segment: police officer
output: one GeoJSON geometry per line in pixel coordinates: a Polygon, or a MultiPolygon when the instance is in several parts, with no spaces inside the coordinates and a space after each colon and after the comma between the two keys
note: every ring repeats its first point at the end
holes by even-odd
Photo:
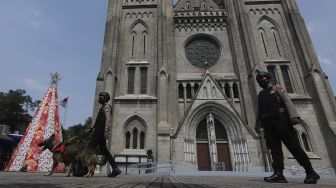
{"type": "Polygon", "coordinates": [[[300,123],[300,117],[287,93],[285,92],[284,88],[278,85],[274,86],[271,82],[271,75],[266,72],[259,72],[256,77],[258,83],[263,90],[258,94],[258,110],[259,110],[256,127],[256,131],[259,133],[262,127],[264,131],[267,148],[271,150],[271,154],[273,161],[272,165],[274,172],[272,176],[264,178],[264,181],[271,183],[288,183],[283,174],[284,164],[284,159],[281,142],[283,142],[288,149],[301,166],[303,166],[306,172],[306,177],[303,183],[310,184],[316,184],[320,176],[314,171],[307,155],[301,147],[295,130],[293,125],[300,123]]]}
{"type": "Polygon", "coordinates": [[[101,152],[107,159],[113,169],[112,173],[108,173],[108,177],[115,177],[121,173],[121,170],[120,170],[115,162],[114,157],[111,155],[106,146],[106,139],[108,139],[110,135],[112,123],[111,116],[111,112],[112,108],[111,105],[107,104],[107,103],[110,99],[110,95],[106,92],[100,92],[99,95],[98,102],[102,105],[97,116],[95,123],[93,127],[94,129],[89,145],[95,149],[98,145],[101,152]]]}

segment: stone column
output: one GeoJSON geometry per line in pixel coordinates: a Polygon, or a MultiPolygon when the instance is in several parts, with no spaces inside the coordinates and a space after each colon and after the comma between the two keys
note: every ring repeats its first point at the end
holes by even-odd
{"type": "Polygon", "coordinates": [[[207,117],[207,128],[209,143],[210,161],[211,165],[211,169],[214,170],[215,170],[214,163],[218,162],[217,153],[216,139],[215,130],[214,118],[212,114],[210,113],[207,117]]]}

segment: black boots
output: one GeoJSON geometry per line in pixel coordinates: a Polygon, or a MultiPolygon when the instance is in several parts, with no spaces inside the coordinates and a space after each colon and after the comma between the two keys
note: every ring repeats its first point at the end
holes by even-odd
{"type": "Polygon", "coordinates": [[[287,183],[287,181],[282,172],[283,171],[276,170],[273,175],[269,177],[265,177],[264,180],[265,182],[274,183],[287,183]]]}
{"type": "Polygon", "coordinates": [[[318,182],[316,181],[320,179],[320,176],[314,171],[310,172],[307,172],[306,177],[304,181],[305,184],[315,184],[318,182]]]}
{"type": "Polygon", "coordinates": [[[112,173],[110,173],[109,172],[108,177],[114,177],[118,176],[121,172],[121,170],[117,167],[113,169],[112,173]]]}

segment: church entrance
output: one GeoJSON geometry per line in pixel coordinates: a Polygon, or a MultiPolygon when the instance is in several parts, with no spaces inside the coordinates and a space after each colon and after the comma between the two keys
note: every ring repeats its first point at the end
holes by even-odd
{"type": "Polygon", "coordinates": [[[209,116],[201,121],[197,127],[196,134],[197,154],[198,170],[203,171],[219,170],[232,171],[232,168],[230,156],[230,149],[229,149],[227,133],[224,127],[220,122],[213,118],[210,113],[209,116]]]}

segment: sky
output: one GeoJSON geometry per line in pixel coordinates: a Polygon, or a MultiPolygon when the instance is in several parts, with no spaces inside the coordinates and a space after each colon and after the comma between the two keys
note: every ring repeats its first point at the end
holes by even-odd
{"type": "MultiPolygon", "coordinates": [[[[0,92],[7,92],[11,89],[25,89],[34,100],[41,100],[49,86],[50,78],[50,73],[59,72],[62,78],[58,85],[58,94],[59,100],[69,96],[69,100],[66,118],[64,109],[60,107],[61,122],[67,127],[84,122],[92,114],[96,82],[96,78],[100,67],[107,11],[108,0],[0,0],[0,92]]],[[[336,19],[333,10],[336,5],[336,0],[297,0],[301,13],[305,20],[323,69],[329,77],[333,90],[336,91],[336,46],[336,39],[333,34],[336,29],[336,19]]]]}

